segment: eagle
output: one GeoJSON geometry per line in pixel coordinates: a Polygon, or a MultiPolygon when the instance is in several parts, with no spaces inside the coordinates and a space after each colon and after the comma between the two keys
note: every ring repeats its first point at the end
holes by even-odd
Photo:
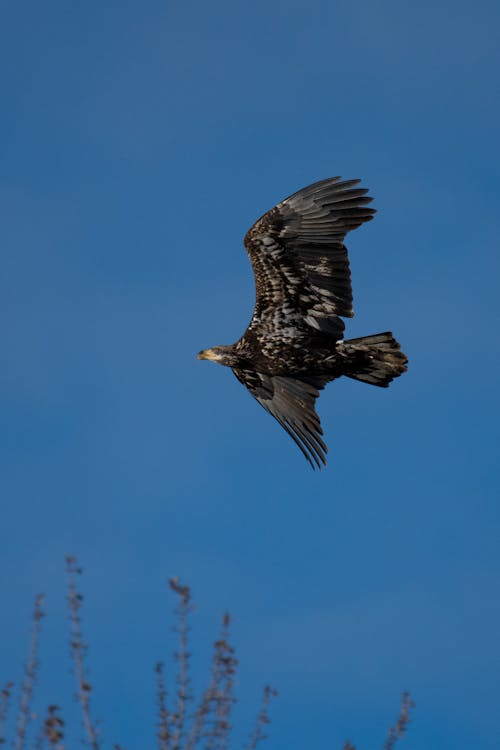
{"type": "Polygon", "coordinates": [[[372,201],[358,179],[343,180],[339,177],[332,177],[314,183],[287,197],[255,222],[243,240],[252,265],[255,279],[256,301],[251,321],[242,337],[232,345],[214,346],[199,352],[198,359],[213,361],[231,368],[236,377],[259,403],[272,415],[295,442],[313,468],[325,466],[327,450],[315,404],[320,392],[328,382],[343,376],[383,388],[407,370],[407,359],[391,332],[344,340],[344,318],[353,318],[351,278],[347,248],[344,244],[346,234],[373,218],[375,210],[368,205],[372,201]]]}

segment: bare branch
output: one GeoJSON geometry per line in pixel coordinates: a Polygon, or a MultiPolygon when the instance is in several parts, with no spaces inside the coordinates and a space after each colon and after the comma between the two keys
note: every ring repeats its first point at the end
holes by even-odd
{"type": "MultiPolygon", "coordinates": [[[[228,750],[231,736],[231,713],[236,699],[234,693],[237,662],[234,649],[229,640],[230,616],[224,614],[220,634],[214,644],[209,687],[202,696],[196,711],[189,712],[189,704],[193,699],[191,691],[189,640],[189,617],[192,610],[192,599],[189,587],[182,585],[176,577],[169,581],[170,588],[177,597],[177,624],[178,644],[174,656],[177,663],[174,711],[168,706],[163,664],[156,665],[157,698],[158,704],[157,750],[196,750],[203,744],[206,750],[228,750]]],[[[31,746],[36,750],[65,750],[64,723],[57,705],[48,706],[45,717],[36,717],[31,710],[34,688],[39,667],[38,648],[41,626],[43,597],[39,595],[35,601],[30,650],[21,687],[20,704],[12,750],[27,750],[27,728],[33,719],[38,718],[36,732],[31,746]]],[[[88,678],[87,645],[84,640],[81,614],[83,598],[77,586],[77,577],[82,572],[74,556],[66,556],[66,569],[68,580],[67,595],[70,625],[70,648],[77,689],[76,698],[81,712],[85,744],[92,750],[100,750],[102,739],[91,713],[91,699],[92,687],[88,678]]],[[[266,686],[254,731],[245,750],[254,750],[265,737],[264,728],[269,723],[268,710],[271,698],[278,693],[266,686]]],[[[13,683],[8,683],[0,692],[0,745],[7,741],[2,735],[8,712],[13,683]]],[[[114,750],[123,750],[119,744],[113,744],[114,750]]]]}
{"type": "Polygon", "coordinates": [[[403,737],[411,720],[410,711],[415,705],[411,699],[408,692],[404,692],[402,698],[400,713],[395,725],[390,730],[386,742],[384,746],[384,750],[393,750],[394,747],[399,739],[403,737]]]}
{"type": "Polygon", "coordinates": [[[39,665],[38,655],[39,639],[41,627],[41,621],[44,615],[42,608],[44,598],[42,594],[38,594],[35,599],[32,621],[32,626],[30,648],[28,659],[26,663],[23,683],[21,691],[21,698],[16,728],[15,745],[16,750],[23,750],[24,746],[27,728],[31,718],[31,705],[36,678],[39,665]]]}
{"type": "Polygon", "coordinates": [[[207,695],[208,701],[207,714],[212,710],[214,714],[211,730],[207,734],[207,741],[206,746],[207,750],[227,750],[228,741],[231,729],[230,718],[232,707],[235,701],[234,694],[234,678],[236,671],[237,661],[234,655],[234,649],[229,643],[229,632],[230,616],[226,613],[223,618],[220,637],[214,644],[211,691],[207,695]]]}
{"type": "Polygon", "coordinates": [[[184,750],[194,750],[202,736],[204,727],[208,716],[210,712],[211,706],[215,693],[215,679],[213,674],[208,688],[204,693],[197,709],[194,714],[193,721],[190,732],[188,734],[184,750]]]}
{"type": "Polygon", "coordinates": [[[14,683],[9,681],[0,692],[0,745],[6,743],[6,738],[4,734],[5,730],[5,724],[7,719],[9,706],[9,701],[14,683]]]}
{"type": "Polygon", "coordinates": [[[52,705],[48,707],[48,713],[44,723],[44,734],[50,746],[54,750],[63,750],[63,746],[62,741],[64,737],[63,726],[64,728],[64,722],[59,714],[60,708],[56,705],[52,705]]]}
{"type": "Polygon", "coordinates": [[[169,721],[169,716],[167,708],[167,693],[163,673],[164,664],[158,663],[155,669],[157,680],[157,693],[158,711],[159,717],[157,737],[158,741],[158,750],[168,750],[171,737],[169,721]]]}
{"type": "Polygon", "coordinates": [[[87,678],[84,661],[87,647],[83,639],[80,612],[83,600],[82,595],[77,591],[75,577],[82,572],[78,566],[76,558],[72,556],[66,556],[68,580],[68,599],[71,627],[71,637],[70,644],[77,683],[77,699],[81,707],[84,728],[92,750],[99,750],[98,737],[98,732],[91,718],[90,703],[91,684],[87,678]]]}
{"type": "Polygon", "coordinates": [[[179,643],[178,650],[175,654],[175,658],[178,664],[177,681],[177,710],[172,716],[172,750],[180,750],[184,734],[187,708],[187,704],[191,699],[189,688],[190,683],[189,668],[188,635],[189,630],[188,621],[188,616],[191,610],[191,593],[189,587],[180,584],[179,579],[176,577],[169,580],[170,589],[179,596],[179,603],[177,611],[178,619],[177,631],[179,636],[179,643]]]}
{"type": "Polygon", "coordinates": [[[265,731],[265,727],[270,723],[269,712],[270,699],[277,696],[279,693],[268,685],[264,689],[261,709],[257,719],[256,725],[249,742],[246,747],[246,750],[254,750],[260,742],[267,738],[265,731]]]}

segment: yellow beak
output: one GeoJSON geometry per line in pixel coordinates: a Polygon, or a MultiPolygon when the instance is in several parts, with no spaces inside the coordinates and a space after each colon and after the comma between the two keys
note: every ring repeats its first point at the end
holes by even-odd
{"type": "Polygon", "coordinates": [[[197,356],[198,361],[199,360],[210,360],[215,361],[216,357],[211,349],[207,349],[199,352],[197,356]]]}

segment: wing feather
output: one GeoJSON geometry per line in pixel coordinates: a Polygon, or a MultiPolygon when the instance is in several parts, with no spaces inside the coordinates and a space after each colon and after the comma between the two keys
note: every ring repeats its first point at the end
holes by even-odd
{"type": "Polygon", "coordinates": [[[296,338],[305,340],[313,329],[327,331],[342,339],[344,324],[340,317],[353,317],[351,279],[347,250],[343,242],[346,234],[372,218],[375,211],[367,206],[371,201],[366,189],[357,187],[359,180],[342,180],[338,177],[334,177],[313,184],[288,197],[261,217],[245,236],[245,245],[253,267],[256,285],[256,302],[253,316],[248,329],[262,337],[279,341],[284,327],[288,329],[288,344],[292,329],[296,338]]]}
{"type": "Polygon", "coordinates": [[[321,389],[329,379],[328,377],[318,377],[303,379],[275,376],[248,370],[232,369],[240,382],[245,385],[251,394],[279,423],[300,449],[312,467],[326,465],[327,446],[322,438],[323,432],[318,415],[315,410],[315,402],[321,389]]]}

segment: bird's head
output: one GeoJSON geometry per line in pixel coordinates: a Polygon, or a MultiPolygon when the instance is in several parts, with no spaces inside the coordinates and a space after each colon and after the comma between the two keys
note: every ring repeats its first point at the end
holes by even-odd
{"type": "Polygon", "coordinates": [[[197,359],[202,360],[207,360],[219,363],[220,364],[232,367],[237,365],[239,359],[233,350],[233,346],[216,346],[200,351],[197,356],[197,359]]]}

